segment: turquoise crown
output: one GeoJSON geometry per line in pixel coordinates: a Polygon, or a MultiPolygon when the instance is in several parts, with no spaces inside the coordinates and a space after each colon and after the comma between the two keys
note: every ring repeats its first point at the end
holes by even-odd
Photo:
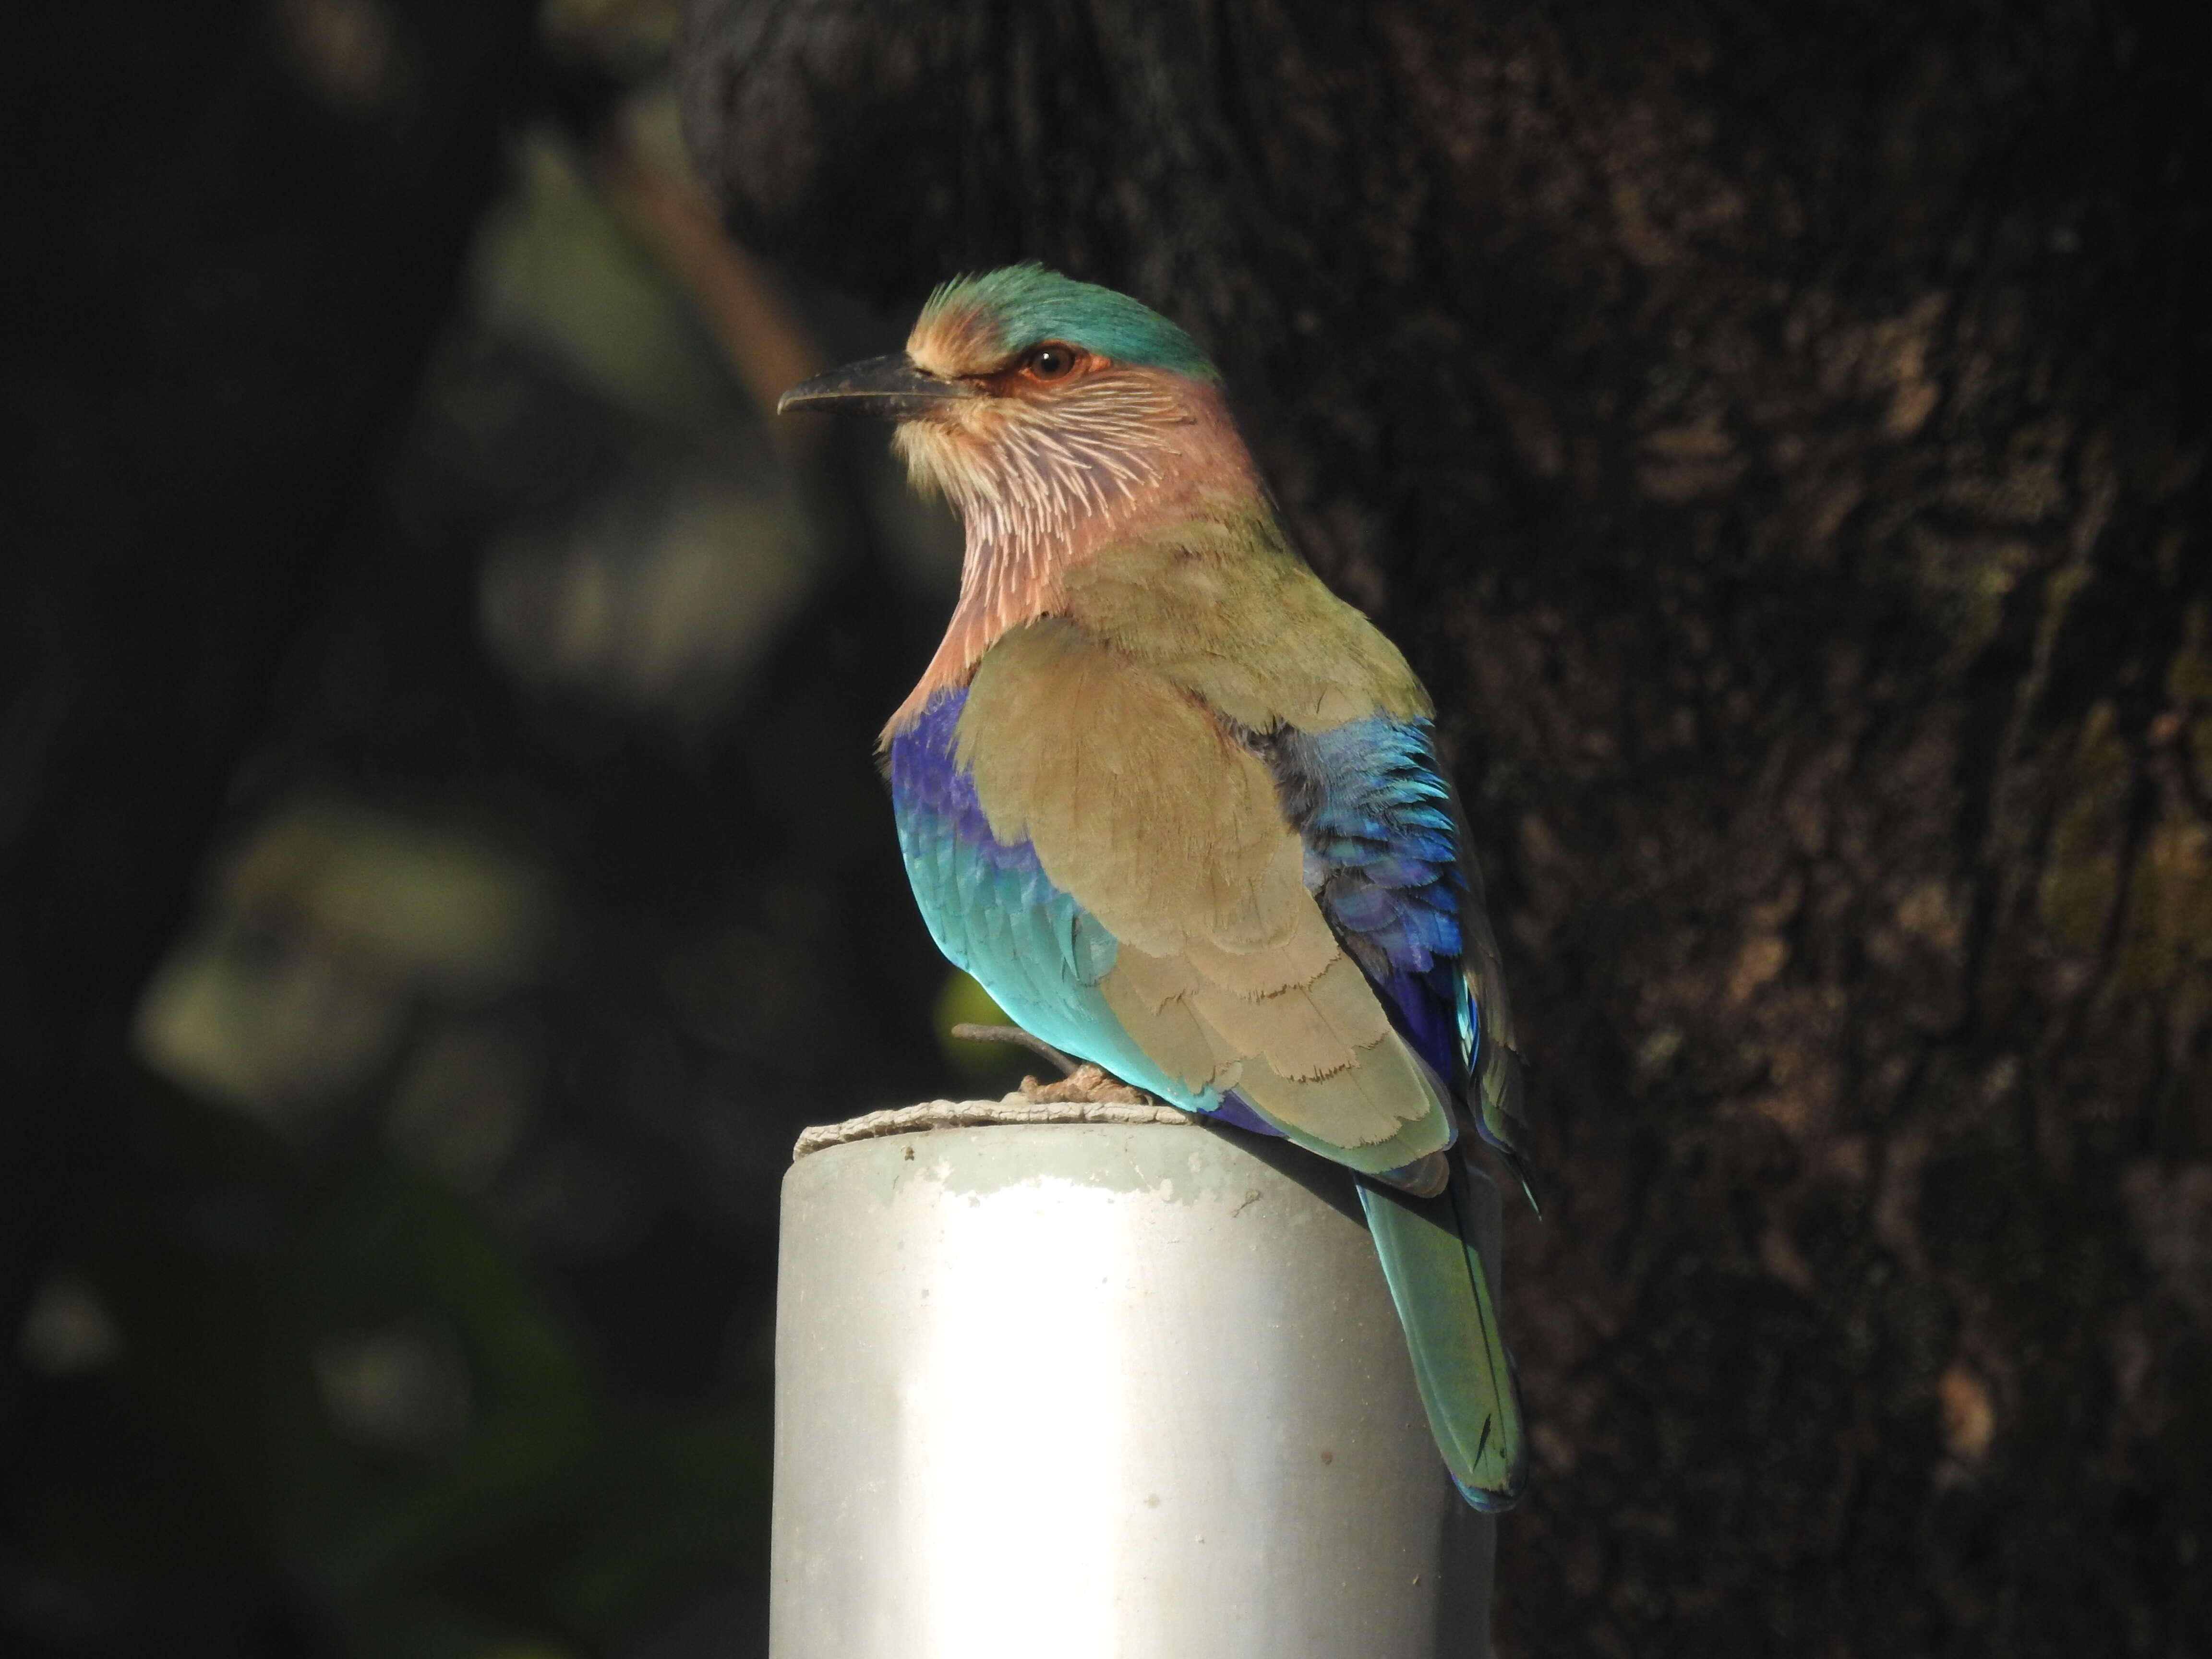
{"type": "Polygon", "coordinates": [[[1060,340],[1126,364],[1164,369],[1198,380],[1218,384],[1219,374],[1183,329],[1140,302],[1113,289],[1072,279],[1038,263],[1030,262],[944,283],[933,292],[921,313],[923,324],[954,310],[969,311],[992,331],[997,349],[1009,356],[1046,340],[1060,340]]]}

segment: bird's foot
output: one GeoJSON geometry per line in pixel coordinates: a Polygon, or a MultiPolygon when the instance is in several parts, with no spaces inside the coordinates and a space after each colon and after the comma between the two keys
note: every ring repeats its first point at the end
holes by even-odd
{"type": "Polygon", "coordinates": [[[1019,1092],[1024,1099],[1038,1103],[1086,1103],[1143,1105],[1153,1103],[1151,1097],[1115,1077],[1094,1063],[1082,1062],[1063,1079],[1046,1085],[1034,1076],[1024,1077],[1019,1092]]]}
{"type": "Polygon", "coordinates": [[[968,1041],[1000,1042],[1024,1047],[1050,1060],[1063,1074],[1060,1080],[1044,1085],[1035,1075],[1024,1076],[1018,1097],[1036,1104],[1100,1104],[1146,1106],[1157,1104],[1152,1097],[1127,1084],[1094,1063],[1077,1060],[1018,1027],[963,1024],[951,1027],[952,1036],[968,1041]]]}

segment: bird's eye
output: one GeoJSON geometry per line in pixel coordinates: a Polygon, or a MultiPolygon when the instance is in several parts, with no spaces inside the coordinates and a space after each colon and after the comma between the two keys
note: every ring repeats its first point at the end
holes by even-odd
{"type": "Polygon", "coordinates": [[[1042,380],[1056,380],[1066,377],[1076,367],[1078,354],[1072,347],[1055,343],[1048,343],[1034,348],[1028,355],[1024,366],[1033,378],[1042,380]]]}

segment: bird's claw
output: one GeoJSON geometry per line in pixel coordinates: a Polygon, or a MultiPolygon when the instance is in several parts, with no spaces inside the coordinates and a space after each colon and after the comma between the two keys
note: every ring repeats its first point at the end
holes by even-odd
{"type": "Polygon", "coordinates": [[[1024,1077],[1019,1092],[1024,1099],[1037,1103],[1096,1103],[1152,1104],[1151,1097],[1091,1062],[1083,1062],[1063,1079],[1045,1085],[1034,1076],[1024,1077]]]}

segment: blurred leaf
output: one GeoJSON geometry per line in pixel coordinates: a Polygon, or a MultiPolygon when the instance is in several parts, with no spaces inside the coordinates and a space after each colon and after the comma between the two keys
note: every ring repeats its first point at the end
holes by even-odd
{"type": "Polygon", "coordinates": [[[568,144],[549,129],[539,128],[520,139],[516,154],[519,188],[487,219],[472,264],[477,307],[487,324],[552,349],[613,400],[648,418],[677,428],[721,425],[741,417],[744,405],[721,368],[721,356],[666,274],[628,233],[594,190],[568,144]]]}
{"type": "Polygon", "coordinates": [[[550,927],[551,902],[538,872],[488,838],[392,813],[330,800],[302,799],[281,808],[252,832],[229,860],[207,915],[173,947],[140,1000],[134,1041],[145,1062],[178,1083],[254,1113],[298,1141],[312,1144],[327,1134],[347,1100],[396,1058],[425,999],[471,1002],[509,988],[530,969],[550,927]]]}
{"type": "Polygon", "coordinates": [[[278,913],[305,932],[333,939],[412,972],[462,987],[476,988],[511,981],[525,969],[536,949],[547,905],[538,877],[507,851],[477,836],[392,812],[336,801],[305,799],[276,816],[249,839],[226,873],[223,894],[233,909],[250,918],[278,913]]]}
{"type": "Polygon", "coordinates": [[[619,704],[692,714],[725,713],[740,698],[746,678],[805,599],[813,575],[811,534],[793,501],[781,489],[738,486],[702,471],[645,496],[622,495],[550,534],[539,528],[511,535],[490,550],[482,574],[478,599],[487,641],[502,665],[527,683],[579,685],[619,704]]]}

